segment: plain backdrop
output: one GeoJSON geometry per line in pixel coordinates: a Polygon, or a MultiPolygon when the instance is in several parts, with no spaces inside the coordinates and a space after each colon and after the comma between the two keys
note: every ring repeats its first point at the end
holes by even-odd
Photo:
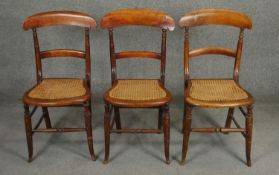
{"type": "MultiPolygon", "coordinates": [[[[157,9],[165,12],[172,16],[177,23],[180,17],[189,11],[204,8],[227,8],[244,12],[253,19],[253,29],[245,31],[245,41],[240,74],[240,83],[255,96],[257,102],[274,102],[279,100],[278,78],[279,74],[278,65],[279,61],[278,56],[278,29],[279,1],[275,0],[264,1],[260,0],[236,0],[232,1],[220,0],[162,0],[158,1],[148,0],[139,0],[135,1],[125,0],[104,0],[100,1],[80,0],[71,1],[65,0],[40,1],[36,0],[0,0],[0,7],[0,79],[0,92],[1,102],[20,102],[23,93],[35,83],[35,64],[32,31],[23,31],[22,24],[25,18],[37,12],[56,10],[74,10],[88,13],[99,23],[103,15],[112,10],[132,7],[157,9]]],[[[110,69],[108,43],[108,32],[99,28],[91,32],[92,72],[92,84],[93,98],[102,103],[101,98],[106,89],[110,87],[110,69]]],[[[183,100],[183,39],[184,31],[177,26],[173,32],[168,32],[167,45],[166,87],[169,88],[175,98],[183,100]]],[[[115,43],[117,51],[126,50],[143,50],[160,51],[160,29],[149,27],[126,27],[115,30],[115,43]]],[[[67,48],[84,49],[84,32],[82,28],[74,27],[51,27],[38,30],[41,50],[55,48],[67,48]]],[[[239,30],[235,28],[209,27],[202,27],[191,30],[191,48],[196,48],[204,46],[225,46],[235,49],[239,30]]],[[[212,56],[208,57],[202,57],[191,62],[190,68],[192,77],[232,77],[233,60],[220,56],[212,56]]],[[[137,78],[146,77],[155,78],[159,77],[159,62],[151,60],[138,60],[118,61],[118,77],[126,78],[133,77],[137,78]]],[[[61,77],[69,76],[74,77],[84,77],[84,63],[79,60],[67,59],[51,60],[43,61],[43,69],[44,77],[56,76],[61,77]]]]}
{"type": "MultiPolygon", "coordinates": [[[[24,174],[136,174],[211,174],[271,174],[278,175],[279,152],[278,147],[278,124],[279,90],[278,86],[279,68],[278,50],[279,34],[279,0],[273,0],[94,0],[0,0],[0,139],[0,175],[24,174]],[[111,136],[111,157],[109,165],[103,165],[104,151],[103,118],[104,110],[102,97],[104,93],[110,86],[110,69],[108,31],[100,29],[99,23],[105,14],[115,9],[130,8],[134,7],[155,9],[163,11],[173,17],[177,24],[180,17],[193,10],[208,8],[226,8],[241,11],[250,16],[253,21],[253,30],[245,30],[244,41],[245,41],[240,72],[240,84],[252,94],[256,100],[254,115],[254,126],[252,154],[252,168],[248,168],[245,164],[245,142],[240,134],[191,134],[187,159],[187,164],[183,166],[179,165],[181,155],[182,139],[181,133],[183,110],[183,42],[184,30],[176,26],[175,30],[167,33],[167,47],[166,86],[174,96],[174,100],[170,104],[171,128],[170,152],[172,164],[168,165],[164,164],[163,141],[163,135],[137,135],[115,134],[111,136]],[[34,134],[34,160],[31,164],[27,162],[27,147],[24,129],[22,97],[24,93],[36,83],[36,75],[32,31],[23,31],[22,26],[24,19],[35,13],[54,10],[73,10],[87,13],[94,17],[98,24],[97,30],[91,31],[91,53],[93,105],[93,129],[95,153],[98,157],[96,162],[91,162],[84,133],[54,134],[34,134]]],[[[160,51],[161,39],[161,29],[152,27],[122,27],[115,30],[115,41],[116,51],[127,50],[141,50],[160,51]]],[[[84,29],[77,27],[70,27],[58,26],[38,29],[41,50],[56,48],[65,48],[84,49],[84,29]]],[[[231,27],[216,27],[209,26],[190,29],[190,44],[192,49],[207,46],[223,46],[235,49],[239,33],[239,29],[231,27]]],[[[220,56],[210,56],[192,60],[190,66],[191,77],[198,78],[230,78],[233,74],[233,59],[220,56]]],[[[117,64],[119,78],[159,78],[159,62],[155,60],[136,59],[138,60],[120,60],[117,64]]],[[[84,77],[84,62],[76,59],[49,59],[43,61],[43,77],[84,77]]],[[[137,127],[156,127],[158,111],[149,109],[121,109],[122,126],[137,127]]],[[[54,127],[84,127],[83,108],[50,108],[50,117],[54,127]]],[[[193,114],[193,126],[212,126],[223,127],[226,119],[227,109],[210,110],[206,109],[194,109],[193,114]]],[[[245,126],[238,110],[235,115],[241,125],[245,126]]],[[[41,108],[36,113],[33,120],[34,124],[41,114],[41,108]]]]}

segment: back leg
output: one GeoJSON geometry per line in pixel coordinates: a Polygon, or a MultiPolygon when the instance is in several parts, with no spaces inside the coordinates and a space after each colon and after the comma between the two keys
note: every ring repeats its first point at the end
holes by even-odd
{"type": "Polygon", "coordinates": [[[32,123],[29,109],[29,105],[25,104],[24,105],[25,113],[24,117],[25,123],[25,128],[27,141],[28,151],[28,162],[31,162],[32,161],[33,151],[33,147],[32,130],[32,123]]]}
{"type": "Polygon", "coordinates": [[[111,120],[110,111],[110,106],[109,104],[105,104],[104,122],[104,129],[105,145],[105,157],[103,163],[106,164],[108,163],[110,150],[110,124],[111,120]]]}
{"type": "Polygon", "coordinates": [[[164,135],[164,145],[165,153],[166,163],[169,164],[170,164],[169,153],[170,137],[170,123],[169,108],[167,104],[165,107],[164,105],[163,114],[163,123],[164,127],[163,125],[164,135]]]}
{"type": "Polygon", "coordinates": [[[184,118],[184,123],[183,130],[184,128],[183,135],[183,141],[182,154],[182,158],[181,163],[182,165],[185,164],[186,160],[185,161],[188,149],[189,142],[189,138],[191,130],[192,116],[192,107],[185,105],[184,118]]]}
{"type": "MultiPolygon", "coordinates": [[[[231,126],[232,119],[234,114],[234,108],[229,108],[226,121],[225,126],[225,128],[230,128],[231,126]]],[[[230,132],[224,132],[224,134],[228,134],[230,132]]]]}
{"type": "Polygon", "coordinates": [[[182,135],[184,133],[184,129],[186,120],[185,116],[186,114],[186,105],[187,105],[184,101],[184,105],[183,118],[182,129],[181,133],[182,131],[182,135]]]}
{"type": "Polygon", "coordinates": [[[42,107],[43,112],[43,116],[45,121],[46,128],[52,128],[51,123],[49,116],[48,110],[47,107],[42,107]]]}
{"type": "Polygon", "coordinates": [[[251,166],[251,154],[252,138],[253,121],[253,114],[252,112],[253,108],[252,106],[248,106],[247,109],[246,126],[246,156],[247,164],[250,168],[251,166]]]}
{"type": "Polygon", "coordinates": [[[118,107],[114,107],[114,115],[116,126],[117,129],[121,129],[121,122],[120,115],[120,111],[118,107]]]}
{"type": "Polygon", "coordinates": [[[158,129],[160,129],[161,131],[162,127],[162,114],[163,114],[162,110],[163,112],[162,107],[159,108],[158,121],[158,129]]]}

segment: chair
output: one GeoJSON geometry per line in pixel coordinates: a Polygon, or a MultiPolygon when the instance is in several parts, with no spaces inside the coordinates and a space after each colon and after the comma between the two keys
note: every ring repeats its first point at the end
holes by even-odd
{"type": "Polygon", "coordinates": [[[230,10],[222,9],[206,9],[202,10],[199,10],[188,13],[180,19],[179,26],[185,28],[184,55],[185,94],[184,105],[183,137],[182,162],[184,165],[187,152],[190,132],[221,132],[225,133],[234,132],[240,132],[245,137],[246,143],[246,153],[247,165],[251,167],[251,155],[252,133],[253,122],[252,113],[252,106],[254,102],[253,97],[239,85],[239,72],[243,42],[244,29],[252,29],[252,22],[249,17],[242,13],[230,10]],[[236,50],[236,52],[228,48],[214,47],[202,48],[189,51],[189,27],[205,26],[206,25],[222,25],[240,28],[240,33],[236,50]],[[191,79],[189,75],[189,59],[192,58],[210,54],[222,55],[235,58],[233,79],[191,79]],[[191,125],[192,118],[191,116],[193,107],[212,108],[229,108],[225,126],[220,128],[192,128],[191,125]],[[246,119],[245,128],[241,128],[233,116],[235,108],[239,108],[246,119]],[[236,128],[231,128],[231,122],[235,122],[236,128]],[[244,111],[243,107],[247,107],[247,112],[244,111]]]}
{"type": "Polygon", "coordinates": [[[36,63],[37,84],[34,86],[24,94],[23,99],[25,114],[24,118],[25,120],[25,125],[29,157],[28,161],[31,162],[33,153],[33,146],[32,135],[36,132],[46,132],[50,133],[55,132],[78,132],[85,131],[87,135],[87,140],[90,153],[92,159],[96,160],[93,147],[93,141],[91,121],[91,103],[90,80],[91,73],[90,62],[90,48],[89,29],[95,29],[96,23],[94,19],[88,15],[83,13],[71,11],[53,11],[49,12],[46,12],[35,14],[29,17],[24,21],[23,28],[25,30],[32,29],[33,33],[36,63]],[[56,26],[58,25],[62,25],[83,27],[85,30],[85,51],[74,50],[70,49],[57,49],[42,51],[40,49],[37,34],[37,28],[52,26],[56,26]],[[41,60],[52,58],[54,57],[71,57],[84,60],[86,64],[85,72],[86,76],[85,79],[65,78],[43,78],[41,60]],[[48,107],[61,107],[64,106],[79,106],[84,108],[85,128],[56,128],[52,127],[48,111],[48,107]],[[37,124],[32,129],[32,123],[31,118],[39,106],[42,107],[42,115],[37,124]],[[39,126],[44,118],[46,128],[41,129],[39,126]],[[28,111],[30,105],[34,106],[32,112],[28,111]]]}
{"type": "Polygon", "coordinates": [[[104,121],[105,145],[105,156],[104,163],[107,163],[109,158],[110,140],[110,133],[160,133],[164,132],[164,140],[166,163],[170,164],[169,156],[170,122],[168,106],[171,100],[171,95],[164,85],[165,79],[166,48],[166,38],[167,30],[173,30],[175,26],[174,21],[171,17],[164,13],[159,11],[146,9],[124,9],[110,12],[103,17],[101,23],[101,27],[104,29],[108,29],[109,33],[109,39],[111,68],[112,86],[104,95],[105,108],[104,121]],[[130,25],[159,27],[162,31],[161,53],[158,53],[146,51],[125,51],[116,53],[115,50],[113,36],[113,29],[122,26],[132,26],[130,25]],[[116,69],[116,61],[120,59],[126,59],[128,58],[146,58],[159,60],[161,64],[160,70],[161,74],[160,79],[118,79],[116,69]],[[127,128],[122,128],[120,118],[120,108],[159,108],[158,128],[154,129],[138,128],[139,129],[127,128]],[[111,121],[111,118],[112,111],[114,111],[114,115],[111,121]],[[114,130],[114,123],[116,127],[114,130]]]}

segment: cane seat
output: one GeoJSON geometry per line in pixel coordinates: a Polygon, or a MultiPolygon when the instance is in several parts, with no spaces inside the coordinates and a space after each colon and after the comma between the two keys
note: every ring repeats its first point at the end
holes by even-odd
{"type": "Polygon", "coordinates": [[[126,106],[132,103],[142,104],[154,106],[154,104],[156,104],[161,105],[170,101],[170,94],[162,85],[159,80],[152,80],[144,79],[140,80],[136,79],[131,79],[127,80],[117,80],[114,86],[110,89],[109,89],[105,95],[105,100],[116,105],[125,105],[126,106]]]}
{"type": "Polygon", "coordinates": [[[186,92],[185,101],[189,104],[197,106],[211,106],[213,107],[217,105],[222,105],[222,107],[227,106],[236,106],[236,104],[241,104],[242,106],[245,102],[246,105],[251,104],[253,103],[253,99],[249,93],[233,80],[211,79],[207,79],[209,80],[190,80],[189,88],[186,89],[186,92]]]}
{"type": "Polygon", "coordinates": [[[26,103],[32,104],[32,102],[37,104],[40,103],[40,105],[48,104],[50,102],[57,104],[61,101],[61,102],[66,100],[70,103],[72,100],[72,103],[76,103],[85,101],[89,99],[90,97],[90,93],[86,85],[84,80],[80,79],[70,79],[66,78],[64,79],[45,79],[41,82],[28,91],[23,98],[26,103]]]}

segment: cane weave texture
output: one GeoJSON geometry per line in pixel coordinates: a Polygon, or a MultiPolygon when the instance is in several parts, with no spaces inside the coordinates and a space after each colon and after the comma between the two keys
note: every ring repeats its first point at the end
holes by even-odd
{"type": "Polygon", "coordinates": [[[83,80],[81,79],[44,79],[44,80],[29,92],[28,96],[32,98],[41,99],[50,99],[48,100],[62,99],[78,97],[85,95],[86,91],[86,90],[83,84],[83,80]]]}
{"type": "Polygon", "coordinates": [[[246,99],[248,98],[248,94],[236,84],[234,80],[191,80],[191,85],[189,94],[191,98],[204,101],[215,101],[213,102],[232,101],[246,99]]]}
{"type": "Polygon", "coordinates": [[[109,92],[109,96],[112,98],[120,99],[125,100],[151,100],[160,99],[166,97],[166,93],[164,89],[159,85],[159,80],[118,80],[117,84],[109,92]]]}

